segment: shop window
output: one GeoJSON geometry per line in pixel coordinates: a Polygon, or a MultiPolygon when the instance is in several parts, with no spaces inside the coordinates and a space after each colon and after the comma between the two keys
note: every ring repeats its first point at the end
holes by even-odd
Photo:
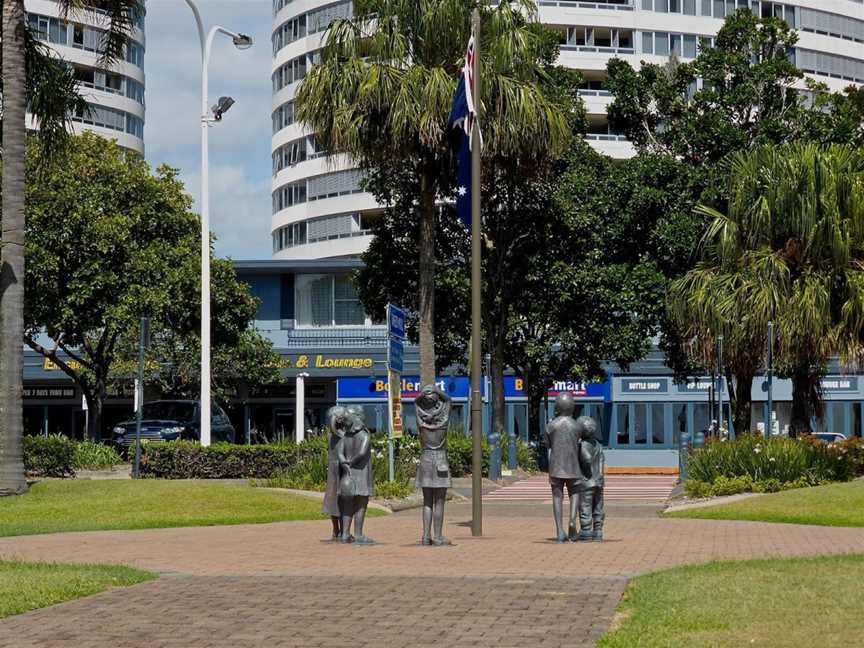
{"type": "Polygon", "coordinates": [[[652,436],[652,444],[657,445],[661,445],[665,443],[666,416],[665,415],[666,409],[664,404],[656,403],[651,406],[652,436]]]}
{"type": "Polygon", "coordinates": [[[618,446],[625,446],[630,444],[630,427],[629,404],[616,404],[617,434],[616,442],[618,446]]]}
{"type": "Polygon", "coordinates": [[[363,325],[365,320],[365,315],[354,285],[349,276],[343,276],[334,278],[334,320],[336,325],[363,325]]]}
{"type": "Polygon", "coordinates": [[[693,427],[692,434],[695,434],[699,432],[707,433],[708,428],[711,421],[711,412],[707,403],[693,403],[693,427]]]}
{"type": "Polygon", "coordinates": [[[638,445],[643,445],[647,444],[647,414],[646,416],[647,405],[643,403],[638,403],[633,405],[634,415],[633,427],[634,437],[634,443],[638,445]]]}

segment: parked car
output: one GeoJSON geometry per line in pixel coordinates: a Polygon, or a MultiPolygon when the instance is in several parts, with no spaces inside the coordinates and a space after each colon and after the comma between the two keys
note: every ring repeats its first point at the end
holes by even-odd
{"type": "MultiPolygon", "coordinates": [[[[196,441],[200,439],[200,412],[199,401],[185,400],[159,400],[143,404],[141,431],[141,439],[151,441],[191,440],[196,441]]],[[[217,405],[213,403],[211,411],[211,438],[213,442],[222,441],[234,443],[236,434],[234,428],[225,412],[217,405]]],[[[135,444],[136,423],[135,419],[119,423],[113,429],[114,444],[125,448],[135,444]]]]}
{"type": "Polygon", "coordinates": [[[836,443],[845,441],[848,439],[844,435],[840,433],[828,432],[817,432],[813,433],[813,437],[825,443],[836,443]]]}

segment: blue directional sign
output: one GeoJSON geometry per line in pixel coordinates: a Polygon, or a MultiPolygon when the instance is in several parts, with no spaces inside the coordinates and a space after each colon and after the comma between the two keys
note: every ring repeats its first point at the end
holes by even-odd
{"type": "Polygon", "coordinates": [[[392,304],[387,304],[387,310],[388,332],[391,337],[397,338],[400,340],[404,340],[406,336],[405,314],[402,309],[392,304]]]}
{"type": "Polygon", "coordinates": [[[394,337],[390,337],[388,349],[388,365],[390,370],[402,374],[404,365],[403,360],[403,352],[404,348],[403,341],[394,337]]]}

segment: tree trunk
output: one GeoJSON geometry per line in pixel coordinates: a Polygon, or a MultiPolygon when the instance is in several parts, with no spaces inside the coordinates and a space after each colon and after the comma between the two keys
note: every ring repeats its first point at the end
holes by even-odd
{"type": "Polygon", "coordinates": [[[790,426],[790,437],[811,432],[811,418],[814,414],[818,416],[821,412],[816,411],[814,405],[818,405],[819,401],[818,390],[818,375],[814,376],[807,366],[794,370],[792,377],[793,388],[792,401],[792,410],[790,426]]]}
{"type": "Polygon", "coordinates": [[[93,442],[101,442],[101,435],[102,417],[106,393],[106,389],[104,383],[97,383],[96,388],[91,392],[85,389],[84,394],[88,409],[87,414],[87,423],[86,438],[93,442]]]}
{"type": "Polygon", "coordinates": [[[731,374],[727,373],[726,380],[731,400],[730,407],[733,416],[735,435],[746,434],[750,432],[752,396],[751,391],[752,382],[754,378],[754,374],[744,375],[734,375],[734,386],[731,374]]]}
{"type": "Polygon", "coordinates": [[[501,439],[506,433],[506,423],[504,385],[504,354],[503,341],[495,339],[492,345],[490,363],[492,417],[491,422],[491,430],[493,434],[497,434],[501,439]]]}
{"type": "Polygon", "coordinates": [[[529,440],[536,442],[540,442],[541,433],[540,416],[543,397],[542,393],[536,393],[525,390],[528,395],[528,422],[529,440]]]}
{"type": "Polygon", "coordinates": [[[419,321],[420,367],[421,384],[426,385],[434,383],[436,376],[434,336],[435,267],[435,245],[436,223],[435,188],[429,173],[424,173],[421,178],[420,232],[418,246],[419,268],[419,321]]]}
{"type": "Polygon", "coordinates": [[[6,0],[3,4],[2,47],[3,109],[2,245],[0,267],[0,356],[2,363],[0,374],[0,495],[18,494],[26,490],[22,451],[23,421],[22,397],[23,393],[23,317],[24,295],[25,189],[26,104],[25,89],[25,12],[22,0],[6,0]]]}

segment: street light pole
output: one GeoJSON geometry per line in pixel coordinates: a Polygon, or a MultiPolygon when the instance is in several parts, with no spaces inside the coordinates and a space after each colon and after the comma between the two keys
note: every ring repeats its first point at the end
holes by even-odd
{"type": "Polygon", "coordinates": [[[219,26],[212,27],[206,35],[200,13],[194,0],[184,0],[192,11],[195,18],[201,49],[201,198],[201,352],[200,371],[201,377],[200,400],[201,404],[200,439],[201,446],[209,446],[211,439],[211,334],[210,307],[210,240],[209,217],[209,153],[208,130],[211,122],[221,120],[221,113],[214,119],[210,117],[208,106],[208,67],[212,42],[217,32],[231,37],[235,45],[240,49],[245,49],[252,45],[252,39],[248,36],[230,31],[219,26]]]}

